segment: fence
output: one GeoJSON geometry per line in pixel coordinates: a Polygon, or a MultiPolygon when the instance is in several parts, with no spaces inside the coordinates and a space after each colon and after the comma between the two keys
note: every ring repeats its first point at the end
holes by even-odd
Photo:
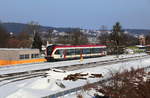
{"type": "Polygon", "coordinates": [[[82,87],[78,87],[76,88],[71,89],[64,91],[60,92],[47,96],[42,98],[55,98],[63,96],[71,93],[76,92],[82,89],[82,87]]]}
{"type": "MultiPolygon", "coordinates": [[[[54,94],[44,97],[41,98],[57,98],[63,96],[64,96],[71,93],[76,92],[83,89],[86,85],[83,85],[85,86],[82,86],[70,89],[60,92],[54,94]]],[[[105,79],[104,79],[100,81],[88,84],[87,85],[94,84],[105,83],[103,82],[109,81],[113,78],[110,77],[105,79]]]]}

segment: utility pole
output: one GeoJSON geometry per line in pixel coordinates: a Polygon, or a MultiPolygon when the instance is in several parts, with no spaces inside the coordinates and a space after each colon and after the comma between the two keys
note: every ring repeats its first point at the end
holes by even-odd
{"type": "Polygon", "coordinates": [[[48,31],[48,42],[51,43],[52,43],[52,35],[53,31],[54,30],[50,29],[48,31]]]}
{"type": "Polygon", "coordinates": [[[33,46],[33,44],[36,32],[34,28],[33,33],[32,40],[31,49],[33,46]]]}

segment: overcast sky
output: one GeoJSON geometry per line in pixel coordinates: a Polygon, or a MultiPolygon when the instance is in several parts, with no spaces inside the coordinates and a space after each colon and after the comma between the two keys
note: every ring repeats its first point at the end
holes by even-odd
{"type": "Polygon", "coordinates": [[[35,21],[39,22],[39,24],[47,26],[62,27],[76,27],[92,29],[98,29],[102,26],[100,25],[105,25],[109,28],[111,28],[113,24],[118,21],[122,24],[123,28],[125,28],[150,29],[150,0],[0,0],[0,20],[3,22],[13,22],[26,23],[31,21],[35,21]]]}

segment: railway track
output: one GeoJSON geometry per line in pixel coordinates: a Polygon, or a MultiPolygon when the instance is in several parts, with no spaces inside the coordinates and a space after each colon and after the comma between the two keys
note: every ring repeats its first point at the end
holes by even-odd
{"type": "Polygon", "coordinates": [[[1,86],[11,83],[23,80],[34,78],[38,77],[42,77],[43,75],[43,77],[47,76],[46,70],[47,71],[50,69],[45,69],[43,70],[37,70],[26,72],[16,73],[8,74],[0,75],[0,86],[1,86]]]}
{"type": "MultiPolygon", "coordinates": [[[[0,77],[0,86],[1,86],[14,82],[33,78],[37,77],[46,76],[47,76],[46,71],[52,70],[52,68],[46,68],[44,69],[32,70],[23,72],[19,72],[7,74],[1,74],[0,77]]],[[[96,62],[93,62],[84,64],[80,64],[68,66],[57,67],[53,67],[54,69],[58,69],[70,71],[75,70],[87,68],[93,67],[100,66],[108,65],[117,63],[130,61],[137,60],[141,59],[150,58],[150,56],[148,55],[142,55],[144,56],[139,56],[126,58],[122,58],[118,59],[118,58],[112,60],[108,60],[96,62]]]]}
{"type": "Polygon", "coordinates": [[[45,76],[45,74],[41,73],[37,73],[39,74],[34,74],[21,76],[12,77],[3,79],[2,81],[6,81],[1,84],[0,85],[1,86],[3,86],[7,84],[19,81],[24,80],[25,80],[38,77],[45,76]]]}
{"type": "Polygon", "coordinates": [[[118,59],[118,58],[112,60],[108,60],[96,62],[87,63],[85,64],[81,64],[70,66],[56,67],[54,68],[58,69],[70,71],[81,69],[95,67],[104,65],[102,66],[106,65],[104,66],[117,63],[121,63],[131,61],[142,59],[146,58],[150,58],[150,55],[145,55],[143,56],[139,56],[126,58],[122,58],[118,59]]]}

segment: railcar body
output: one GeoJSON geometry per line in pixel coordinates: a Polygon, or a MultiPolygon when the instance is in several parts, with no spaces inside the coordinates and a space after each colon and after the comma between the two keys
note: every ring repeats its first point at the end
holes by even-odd
{"type": "Polygon", "coordinates": [[[48,60],[46,61],[61,60],[75,59],[84,58],[95,57],[107,55],[106,46],[104,45],[83,45],[73,46],[55,45],[51,45],[52,46],[48,46],[46,49],[46,57],[44,57],[48,60]]]}

